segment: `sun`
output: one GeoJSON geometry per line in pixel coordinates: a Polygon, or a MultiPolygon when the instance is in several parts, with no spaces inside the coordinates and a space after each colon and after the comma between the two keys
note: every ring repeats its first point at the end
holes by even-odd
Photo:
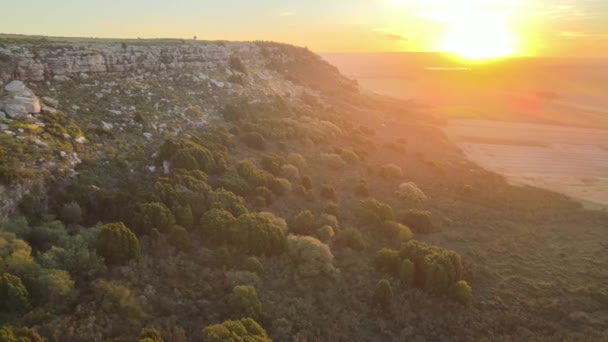
{"type": "Polygon", "coordinates": [[[510,29],[505,20],[495,13],[471,13],[465,14],[462,13],[456,18],[447,23],[447,28],[440,40],[438,50],[454,54],[464,59],[474,61],[480,61],[508,57],[517,54],[518,42],[516,34],[510,29]]]}

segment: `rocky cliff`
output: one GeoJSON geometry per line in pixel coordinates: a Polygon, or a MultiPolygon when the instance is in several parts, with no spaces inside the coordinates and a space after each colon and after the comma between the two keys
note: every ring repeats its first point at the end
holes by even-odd
{"type": "Polygon", "coordinates": [[[58,79],[85,74],[146,70],[151,71],[189,67],[204,68],[213,67],[218,64],[227,62],[230,56],[234,54],[253,56],[259,54],[259,48],[253,43],[206,44],[154,45],[99,44],[91,45],[50,44],[5,44],[0,49],[0,79],[5,82],[15,79],[31,81],[58,79]]]}

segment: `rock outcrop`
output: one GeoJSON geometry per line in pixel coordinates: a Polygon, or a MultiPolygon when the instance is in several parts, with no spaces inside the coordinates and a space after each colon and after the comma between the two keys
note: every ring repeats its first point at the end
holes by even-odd
{"type": "Polygon", "coordinates": [[[4,112],[9,118],[18,118],[32,114],[40,113],[41,109],[40,99],[35,95],[33,91],[28,88],[21,81],[15,80],[5,86],[6,95],[0,98],[0,111],[4,112]]]}
{"type": "Polygon", "coordinates": [[[247,55],[257,50],[255,43],[228,43],[224,45],[214,44],[144,45],[123,46],[115,44],[85,46],[50,44],[44,45],[8,45],[0,48],[0,80],[4,82],[17,79],[26,81],[57,80],[66,80],[70,77],[86,77],[90,74],[145,70],[150,71],[163,70],[187,67],[204,68],[227,62],[233,53],[247,55]]]}

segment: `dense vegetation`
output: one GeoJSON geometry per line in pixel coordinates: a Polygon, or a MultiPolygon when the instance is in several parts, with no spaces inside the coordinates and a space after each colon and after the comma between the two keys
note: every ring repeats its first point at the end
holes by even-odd
{"type": "MultiPolygon", "coordinates": [[[[135,126],[112,131],[84,128],[92,144],[60,147],[78,149],[82,161],[75,175],[53,172],[44,184],[22,198],[17,210],[0,227],[0,341],[232,341],[507,340],[600,340],[606,337],[606,324],[581,315],[579,302],[594,299],[599,312],[608,299],[608,289],[603,284],[565,290],[555,283],[530,284],[498,259],[534,264],[539,259],[533,244],[545,230],[551,238],[566,231],[573,222],[587,222],[592,228],[608,222],[605,214],[586,211],[563,197],[536,189],[512,187],[498,177],[470,165],[433,125],[433,117],[422,117],[401,103],[359,95],[353,82],[336,76],[333,68],[305,50],[261,41],[257,45],[267,65],[262,66],[294,88],[294,96],[267,96],[254,88],[239,93],[239,97],[221,93],[214,116],[196,126],[197,107],[215,99],[211,94],[200,94],[203,100],[188,96],[192,84],[179,73],[162,76],[172,89],[154,80],[146,81],[146,89],[167,100],[151,104],[150,96],[116,98],[139,109],[135,126]],[[538,287],[562,292],[571,302],[547,300],[539,304],[527,304],[538,287]],[[140,132],[150,128],[158,136],[147,142],[140,132]],[[180,106],[177,116],[163,117],[163,110],[180,106]],[[176,128],[160,135],[160,124],[176,128]]],[[[222,68],[248,81],[237,85],[246,88],[259,66],[234,53],[222,68]]],[[[103,114],[92,110],[48,126],[73,131],[103,114]]],[[[52,82],[65,101],[83,106],[90,100],[78,87],[52,82]]],[[[0,168],[3,181],[12,185],[46,175],[28,173],[25,166],[16,174],[0,168]]],[[[38,159],[45,150],[34,149],[20,158],[38,159]]],[[[53,91],[43,83],[34,86],[41,95],[53,91]]],[[[8,159],[15,163],[18,153],[7,148],[8,159]]],[[[563,249],[565,264],[572,250],[563,249]]]]}

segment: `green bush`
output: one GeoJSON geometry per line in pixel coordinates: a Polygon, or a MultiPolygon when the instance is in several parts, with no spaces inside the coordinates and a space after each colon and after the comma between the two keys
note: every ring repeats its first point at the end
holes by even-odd
{"type": "Polygon", "coordinates": [[[265,203],[265,205],[269,205],[273,203],[273,193],[269,188],[265,187],[257,187],[255,190],[255,194],[263,198],[265,203]]]}
{"type": "Polygon", "coordinates": [[[244,199],[227,190],[220,189],[212,192],[207,198],[207,206],[211,209],[222,209],[228,211],[235,216],[239,216],[248,212],[244,199]]]}
{"type": "Polygon", "coordinates": [[[228,300],[229,306],[235,318],[241,318],[250,317],[255,319],[259,319],[263,316],[262,306],[255,288],[251,286],[240,285],[233,288],[228,300]]]}
{"type": "Polygon", "coordinates": [[[260,169],[250,160],[243,160],[238,163],[236,168],[239,176],[243,178],[251,187],[265,186],[269,185],[274,178],[269,172],[260,169]]]}
{"type": "Polygon", "coordinates": [[[290,164],[286,164],[281,167],[281,175],[285,178],[291,180],[289,181],[293,181],[297,180],[300,176],[298,168],[295,166],[290,164]]]}
{"type": "Polygon", "coordinates": [[[382,166],[380,170],[380,176],[385,179],[387,180],[391,180],[400,179],[402,176],[402,170],[399,166],[392,164],[387,164],[383,166],[382,166]]]}
{"type": "Polygon", "coordinates": [[[290,226],[292,234],[304,235],[308,235],[312,233],[317,227],[314,214],[310,210],[306,210],[300,212],[294,216],[291,222],[290,226]]]}
{"type": "Polygon", "coordinates": [[[410,229],[406,226],[398,223],[394,221],[386,221],[384,224],[385,235],[390,238],[396,240],[400,242],[406,242],[412,239],[413,235],[410,229]]]}
{"type": "Polygon", "coordinates": [[[222,209],[213,209],[206,212],[201,218],[199,226],[199,232],[203,240],[207,241],[214,245],[218,245],[227,238],[228,231],[237,219],[229,212],[222,209]]]}
{"type": "Polygon", "coordinates": [[[399,253],[401,260],[409,259],[415,265],[415,277],[414,282],[416,286],[436,294],[448,294],[451,287],[457,282],[462,280],[463,268],[461,261],[460,255],[455,252],[447,250],[420,242],[413,240],[402,245],[399,253]]]}
{"type": "Polygon", "coordinates": [[[263,277],[265,272],[264,267],[260,261],[259,258],[251,256],[246,258],[244,264],[244,269],[250,272],[255,273],[260,277],[263,277]]]}
{"type": "Polygon", "coordinates": [[[160,156],[160,160],[170,160],[172,168],[176,169],[195,170],[202,170],[206,172],[215,171],[217,166],[213,154],[205,147],[193,141],[186,139],[170,139],[165,142],[161,149],[160,156]]]}
{"type": "Polygon", "coordinates": [[[303,187],[307,190],[311,190],[312,188],[312,179],[307,175],[306,175],[301,178],[301,183],[303,187]]]}
{"type": "Polygon", "coordinates": [[[330,226],[326,225],[320,228],[315,232],[315,236],[321,241],[325,243],[328,243],[335,235],[334,229],[330,226]]]}
{"type": "Polygon", "coordinates": [[[21,313],[25,312],[30,308],[29,293],[20,278],[9,273],[3,273],[0,277],[0,311],[7,313],[21,313]]]}
{"type": "Polygon", "coordinates": [[[337,275],[338,271],[333,265],[333,256],[328,246],[313,237],[307,236],[298,236],[290,235],[288,238],[288,255],[294,267],[297,271],[299,276],[306,278],[313,278],[323,276],[333,278],[337,275]]]}
{"type": "Polygon", "coordinates": [[[189,231],[192,230],[194,223],[194,216],[190,205],[186,205],[184,206],[178,206],[175,210],[175,218],[177,225],[185,228],[189,231]]]}
{"type": "Polygon", "coordinates": [[[336,192],[333,186],[327,184],[323,184],[325,185],[322,185],[320,192],[321,197],[325,199],[331,200],[335,200],[336,198],[336,192]]]}
{"type": "Polygon", "coordinates": [[[414,263],[410,260],[406,259],[401,262],[401,264],[399,270],[399,277],[402,283],[409,286],[413,286],[415,281],[415,267],[414,263]]]}
{"type": "Polygon", "coordinates": [[[40,336],[37,332],[27,327],[22,327],[4,326],[0,328],[0,342],[43,342],[46,340],[40,336]]]}
{"type": "Polygon", "coordinates": [[[235,56],[231,56],[229,61],[229,65],[232,70],[235,71],[245,74],[247,74],[247,70],[246,68],[239,57],[235,56]]]}
{"type": "Polygon", "coordinates": [[[472,290],[468,283],[463,280],[461,280],[452,285],[450,291],[450,295],[453,299],[466,306],[470,305],[472,300],[472,290]]]}
{"type": "Polygon", "coordinates": [[[291,192],[292,190],[292,186],[288,179],[281,178],[275,178],[270,181],[269,187],[273,193],[279,196],[285,195],[291,192]]]}
{"type": "Polygon", "coordinates": [[[389,309],[393,299],[393,293],[392,288],[390,283],[388,279],[383,279],[378,282],[374,295],[375,302],[382,307],[383,310],[387,310],[389,309]]]}
{"type": "Polygon", "coordinates": [[[349,248],[353,250],[360,251],[364,250],[367,246],[367,243],[360,231],[352,228],[347,228],[339,231],[334,240],[334,245],[338,248],[349,248]]]}
{"type": "Polygon", "coordinates": [[[168,233],[175,224],[175,218],[171,210],[162,203],[139,203],[134,206],[131,211],[131,215],[130,224],[139,235],[149,235],[151,231],[155,228],[164,233],[168,233]]]}
{"type": "Polygon", "coordinates": [[[333,215],[331,216],[337,217],[339,213],[338,205],[336,203],[332,202],[328,203],[327,203],[323,209],[323,212],[326,214],[333,215]]]}
{"type": "Polygon", "coordinates": [[[118,265],[123,264],[133,259],[138,259],[140,256],[140,247],[138,239],[133,232],[122,223],[111,223],[103,226],[97,239],[96,248],[97,253],[105,259],[107,264],[112,265],[118,265]]]}
{"type": "Polygon", "coordinates": [[[190,238],[187,230],[183,227],[175,225],[171,230],[168,236],[168,242],[179,250],[182,251],[188,251],[191,245],[190,242],[190,238]]]}
{"type": "Polygon", "coordinates": [[[256,132],[249,132],[244,134],[241,138],[242,141],[249,147],[258,150],[262,150],[262,151],[266,149],[266,143],[265,139],[260,133],[256,132]]]}
{"type": "Polygon", "coordinates": [[[433,227],[431,219],[431,213],[427,211],[417,210],[408,210],[405,214],[402,221],[406,225],[411,228],[416,232],[422,234],[427,234],[433,231],[433,227]]]}
{"type": "Polygon", "coordinates": [[[230,122],[241,121],[245,119],[249,116],[251,110],[249,105],[245,102],[241,102],[236,104],[231,103],[226,105],[222,111],[222,115],[225,121],[230,122]]]}
{"type": "Polygon", "coordinates": [[[377,253],[374,261],[376,268],[380,271],[396,275],[399,273],[400,266],[401,262],[399,254],[399,251],[387,248],[383,248],[377,253]]]}
{"type": "Polygon", "coordinates": [[[146,342],[164,342],[164,340],[161,333],[159,329],[155,327],[147,327],[143,329],[142,330],[140,334],[139,342],[145,341],[146,342]]]}
{"type": "Polygon", "coordinates": [[[276,255],[285,252],[287,244],[286,231],[275,222],[263,214],[250,213],[241,215],[232,226],[230,230],[230,236],[227,242],[242,252],[253,255],[276,255]]]}
{"type": "Polygon", "coordinates": [[[370,198],[361,201],[360,206],[358,212],[358,216],[361,223],[373,227],[381,227],[388,221],[395,221],[395,216],[392,207],[389,205],[370,198]]]}
{"type": "Polygon", "coordinates": [[[263,169],[268,172],[276,176],[279,176],[281,172],[281,167],[285,164],[285,160],[277,154],[273,153],[269,153],[264,155],[261,160],[261,164],[263,169]]]}
{"type": "Polygon", "coordinates": [[[75,202],[71,202],[63,205],[60,216],[63,222],[70,224],[79,224],[82,220],[82,210],[79,204],[75,202]]]}
{"type": "Polygon", "coordinates": [[[117,315],[121,319],[126,319],[132,321],[140,321],[145,315],[142,305],[137,295],[135,294],[127,287],[111,281],[102,280],[98,280],[93,287],[95,293],[95,297],[101,309],[107,314],[117,315]]]}
{"type": "Polygon", "coordinates": [[[238,173],[234,172],[226,172],[219,180],[219,187],[225,189],[234,193],[238,195],[246,195],[250,193],[252,188],[250,184],[242,177],[238,173]]]}
{"type": "Polygon", "coordinates": [[[225,321],[221,324],[217,324],[205,327],[202,331],[203,342],[271,342],[271,341],[266,332],[256,321],[251,318],[245,318],[240,320],[233,320],[225,321]]]}

